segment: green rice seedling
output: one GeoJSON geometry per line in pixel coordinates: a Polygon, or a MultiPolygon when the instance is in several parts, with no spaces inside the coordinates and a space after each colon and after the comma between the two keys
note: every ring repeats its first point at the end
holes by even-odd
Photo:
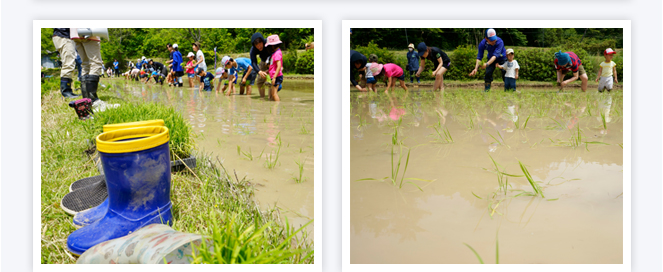
{"type": "Polygon", "coordinates": [[[600,112],[600,116],[601,116],[602,123],[604,130],[607,130],[607,125],[605,115],[603,112],[600,112]]]}
{"type": "Polygon", "coordinates": [[[306,160],[306,157],[303,162],[298,161],[294,162],[297,164],[299,171],[299,175],[298,179],[297,177],[294,178],[296,183],[302,183],[304,180],[302,176],[303,176],[303,170],[304,164],[306,160]]]}
{"type": "Polygon", "coordinates": [[[253,161],[254,158],[251,151],[251,147],[249,150],[249,152],[246,152],[242,151],[240,146],[237,146],[238,155],[243,155],[244,157],[250,161],[253,161]]]}
{"type": "Polygon", "coordinates": [[[441,124],[439,120],[438,121],[437,125],[433,125],[429,126],[435,130],[435,134],[430,134],[432,135],[436,138],[438,142],[445,143],[453,143],[454,141],[447,127],[441,124]]]}
{"type": "Polygon", "coordinates": [[[279,157],[281,148],[281,145],[279,144],[277,149],[275,153],[272,154],[272,153],[266,155],[266,166],[268,169],[272,169],[275,168],[278,162],[279,157]]]}
{"type": "Polygon", "coordinates": [[[270,264],[293,263],[309,263],[313,255],[312,249],[302,257],[307,250],[298,246],[298,244],[292,242],[297,240],[296,235],[300,234],[312,221],[292,232],[289,227],[286,231],[287,237],[277,244],[270,243],[270,239],[267,235],[272,224],[265,224],[260,226],[242,221],[237,214],[233,213],[210,212],[211,237],[199,245],[193,244],[192,257],[192,263],[199,264],[270,264]]]}
{"type": "Polygon", "coordinates": [[[303,135],[309,134],[309,131],[307,130],[305,125],[303,124],[302,123],[300,130],[300,134],[305,134],[303,135]]]}
{"type": "Polygon", "coordinates": [[[480,264],[484,264],[483,260],[482,259],[479,254],[478,254],[476,250],[475,250],[469,245],[465,243],[462,243],[466,246],[474,253],[478,260],[479,260],[480,264]]]}
{"type": "Polygon", "coordinates": [[[103,125],[159,119],[163,119],[166,127],[169,129],[169,135],[170,139],[169,146],[172,152],[183,158],[188,158],[194,149],[195,143],[194,139],[196,136],[191,127],[179,111],[172,107],[165,107],[162,105],[154,103],[123,103],[120,107],[114,108],[110,108],[103,112],[96,113],[93,119],[88,120],[88,122],[78,122],[86,132],[85,139],[93,139],[103,131],[103,125]]]}
{"type": "Polygon", "coordinates": [[[519,161],[519,164],[522,171],[526,178],[536,194],[540,195],[542,198],[546,198],[545,197],[543,194],[542,189],[536,181],[535,182],[527,169],[523,163],[519,161]]]}

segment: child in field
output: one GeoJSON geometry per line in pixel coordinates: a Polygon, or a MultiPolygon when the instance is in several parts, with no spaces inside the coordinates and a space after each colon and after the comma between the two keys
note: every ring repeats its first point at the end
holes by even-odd
{"type": "Polygon", "coordinates": [[[270,66],[269,67],[269,71],[270,77],[272,81],[270,91],[270,100],[277,101],[281,101],[277,93],[279,91],[279,87],[283,81],[283,57],[281,52],[280,47],[281,42],[278,35],[272,35],[267,38],[266,45],[272,54],[269,59],[270,66]]]}
{"type": "Polygon", "coordinates": [[[370,91],[372,90],[373,92],[377,93],[377,91],[375,87],[375,83],[378,81],[375,79],[375,75],[379,74],[382,69],[382,65],[377,63],[378,58],[375,54],[371,54],[369,57],[370,62],[366,64],[365,74],[366,76],[367,89],[370,91]],[[376,74],[372,73],[374,72],[378,72],[376,74]]]}
{"type": "Polygon", "coordinates": [[[220,91],[228,96],[235,93],[235,84],[237,84],[237,80],[238,76],[237,75],[237,71],[232,69],[228,69],[228,72],[225,72],[224,78],[227,78],[228,80],[224,82],[223,87],[220,91]],[[226,92],[226,89],[228,89],[228,92],[226,92]]]}
{"type": "Polygon", "coordinates": [[[599,82],[598,89],[599,92],[603,92],[606,88],[609,93],[613,87],[613,82],[618,83],[616,68],[616,63],[612,61],[613,55],[617,53],[609,47],[604,52],[605,61],[601,63],[599,68],[597,77],[595,81],[599,82]]]}
{"type": "Polygon", "coordinates": [[[206,72],[204,68],[198,68],[198,72],[197,75],[200,76],[200,80],[199,91],[212,91],[213,87],[213,80],[215,77],[210,72],[206,72]]]}
{"type": "Polygon", "coordinates": [[[516,81],[518,78],[518,73],[520,68],[518,62],[514,58],[514,49],[506,49],[507,57],[507,61],[503,64],[496,63],[497,67],[505,71],[504,80],[504,85],[505,91],[509,90],[516,91],[516,81]]]}
{"type": "MultiPolygon", "coordinates": [[[[238,78],[239,72],[243,71],[243,75],[240,82],[240,95],[243,95],[245,90],[247,95],[251,95],[251,85],[253,85],[255,81],[257,74],[253,69],[251,65],[251,60],[247,58],[240,58],[234,59],[227,56],[222,57],[222,64],[226,69],[230,69],[230,74],[238,78]]],[[[235,78],[235,83],[237,81],[235,78]]]]}
{"type": "Polygon", "coordinates": [[[384,78],[387,85],[387,87],[384,93],[388,93],[395,85],[395,81],[397,78],[400,83],[400,85],[405,91],[409,91],[404,82],[405,75],[402,68],[394,63],[388,63],[383,65],[382,71],[379,75],[373,77],[380,78],[384,78]]]}
{"type": "Polygon", "coordinates": [[[168,84],[168,86],[172,86],[174,83],[175,73],[174,71],[170,71],[167,76],[166,79],[166,80],[168,84]]]}
{"type": "MultiPolygon", "coordinates": [[[[223,85],[222,82],[224,78],[227,78],[227,73],[223,67],[220,67],[216,69],[215,74],[215,79],[218,79],[218,83],[216,88],[216,92],[218,95],[220,86],[223,85]]],[[[225,92],[225,88],[221,91],[225,92]]]]}
{"type": "Polygon", "coordinates": [[[193,52],[189,52],[187,56],[189,60],[185,66],[187,75],[188,77],[190,87],[192,88],[194,87],[195,71],[194,58],[195,56],[193,52]]]}

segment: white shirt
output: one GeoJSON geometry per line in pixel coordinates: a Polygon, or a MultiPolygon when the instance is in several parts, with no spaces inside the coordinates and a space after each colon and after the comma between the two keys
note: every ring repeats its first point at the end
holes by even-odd
{"type": "MultiPolygon", "coordinates": [[[[197,61],[201,59],[202,59],[202,62],[198,64],[198,68],[202,68],[207,71],[207,69],[203,52],[199,49],[196,54],[196,59],[197,61]]],[[[197,74],[197,71],[196,72],[197,74]]]]}
{"type": "Polygon", "coordinates": [[[520,69],[518,62],[514,59],[511,63],[507,60],[502,66],[505,71],[506,71],[505,77],[514,78],[515,78],[516,73],[516,69],[520,69]]]}

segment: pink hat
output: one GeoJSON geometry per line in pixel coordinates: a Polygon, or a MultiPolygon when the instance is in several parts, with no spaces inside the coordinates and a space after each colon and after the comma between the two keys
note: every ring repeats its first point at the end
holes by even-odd
{"type": "Polygon", "coordinates": [[[280,40],[278,35],[272,35],[267,38],[267,43],[264,45],[266,46],[279,44],[283,43],[280,40]]]}
{"type": "Polygon", "coordinates": [[[383,64],[373,63],[372,63],[369,69],[374,77],[379,75],[382,72],[383,68],[383,64]]]}

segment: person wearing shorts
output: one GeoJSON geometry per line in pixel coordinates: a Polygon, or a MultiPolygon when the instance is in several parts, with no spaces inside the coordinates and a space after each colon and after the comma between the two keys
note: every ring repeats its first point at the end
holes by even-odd
{"type": "Polygon", "coordinates": [[[574,52],[562,52],[561,50],[555,54],[554,65],[557,72],[557,81],[560,85],[560,89],[561,91],[567,84],[581,78],[581,88],[583,92],[587,92],[586,91],[588,83],[588,77],[580,59],[574,52]],[[567,80],[563,80],[565,75],[569,71],[573,72],[573,76],[567,80]]]}
{"type": "Polygon", "coordinates": [[[228,56],[224,56],[221,62],[223,67],[230,70],[230,75],[235,75],[233,76],[238,77],[239,73],[243,71],[243,75],[240,81],[240,95],[244,94],[245,88],[247,91],[247,95],[251,95],[251,85],[253,85],[257,74],[253,69],[251,65],[251,60],[247,58],[241,58],[233,59],[228,56]]]}
{"type": "Polygon", "coordinates": [[[409,91],[405,84],[405,74],[402,68],[395,64],[391,63],[383,64],[382,72],[376,77],[383,77],[387,83],[387,87],[384,93],[388,93],[395,85],[395,80],[398,79],[402,88],[406,91],[409,91]]]}
{"type": "Polygon", "coordinates": [[[182,55],[179,51],[179,49],[178,44],[174,44],[172,45],[173,59],[172,66],[175,73],[174,84],[176,86],[182,87],[183,85],[182,81],[182,77],[184,74],[184,70],[181,64],[183,60],[182,59],[182,55]]]}
{"type": "Polygon", "coordinates": [[[449,69],[451,60],[445,52],[436,47],[428,47],[423,41],[417,45],[418,55],[421,60],[416,75],[418,79],[423,71],[424,71],[425,67],[426,59],[430,60],[433,64],[433,71],[432,75],[435,79],[433,91],[438,91],[436,90],[444,91],[443,77],[446,72],[449,69]]]}
{"type": "Polygon", "coordinates": [[[611,91],[613,87],[613,82],[618,83],[616,68],[616,63],[612,61],[613,55],[617,53],[613,49],[609,48],[604,51],[605,61],[600,63],[598,74],[596,80],[599,83],[598,88],[599,93],[605,91],[603,90],[611,91]]]}
{"type": "Polygon", "coordinates": [[[257,72],[257,76],[255,82],[259,90],[260,96],[263,97],[265,96],[264,88],[263,87],[266,81],[269,70],[269,64],[266,60],[271,56],[271,52],[265,49],[265,39],[261,33],[257,32],[252,35],[251,40],[251,44],[252,46],[249,53],[251,62],[252,69],[257,72]],[[257,59],[258,55],[261,61],[259,63],[257,59]]]}

